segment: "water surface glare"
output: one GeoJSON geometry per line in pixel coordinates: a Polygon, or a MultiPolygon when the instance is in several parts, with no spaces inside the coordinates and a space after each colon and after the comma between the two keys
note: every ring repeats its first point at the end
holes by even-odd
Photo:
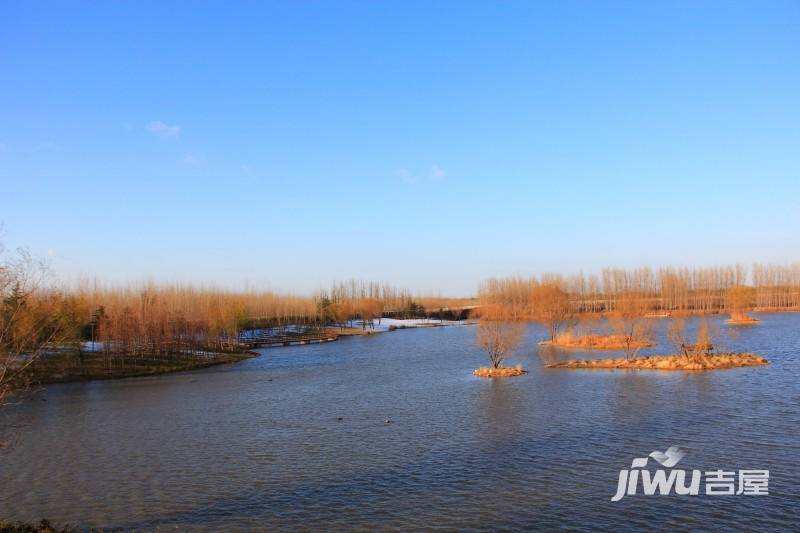
{"type": "MultiPolygon", "coordinates": [[[[13,429],[17,437],[0,454],[0,518],[55,521],[109,529],[249,530],[254,529],[478,529],[523,528],[624,529],[797,530],[800,517],[800,314],[765,314],[758,326],[740,328],[738,337],[728,341],[732,348],[757,352],[770,360],[770,366],[701,373],[544,369],[542,360],[566,355],[538,350],[536,342],[545,332],[532,325],[524,348],[509,361],[531,370],[526,376],[496,381],[474,378],[470,371],[486,362],[474,344],[475,327],[424,328],[349,339],[327,344],[264,350],[262,357],[237,364],[157,377],[56,385],[0,415],[4,433],[13,429]],[[769,496],[632,496],[612,504],[619,470],[629,467],[632,459],[674,445],[689,449],[678,468],[707,470],[770,469],[769,496]]],[[[650,352],[668,353],[663,345],[650,352]]],[[[587,356],[572,350],[567,357],[587,356]]]]}

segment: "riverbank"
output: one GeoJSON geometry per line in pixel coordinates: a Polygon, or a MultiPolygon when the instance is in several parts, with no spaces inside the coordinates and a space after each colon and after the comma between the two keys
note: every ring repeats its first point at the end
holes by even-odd
{"type": "MultiPolygon", "coordinates": [[[[159,355],[140,354],[136,355],[107,354],[102,351],[102,343],[84,343],[86,351],[61,351],[44,354],[35,361],[23,377],[19,386],[30,384],[44,384],[139,377],[191,370],[238,362],[262,355],[258,352],[247,350],[236,352],[214,352],[208,351],[159,355]]],[[[385,319],[375,328],[348,327],[342,328],[328,328],[333,334],[332,341],[339,337],[370,335],[404,329],[470,324],[466,321],[432,321],[428,319],[385,319]]],[[[310,344],[315,341],[306,339],[303,335],[288,337],[284,335],[275,337],[273,346],[266,337],[255,344],[242,343],[244,347],[272,347],[310,344]]]]}
{"type": "Polygon", "coordinates": [[[769,363],[765,358],[751,353],[722,353],[713,355],[704,356],[694,359],[689,359],[681,355],[644,356],[628,359],[621,358],[613,359],[579,360],[548,364],[544,367],[552,369],[628,369],[659,370],[672,370],[687,371],[724,369],[740,367],[762,366],[769,363]]]}
{"type": "Polygon", "coordinates": [[[338,336],[358,336],[369,335],[383,332],[383,330],[364,329],[352,327],[347,327],[345,328],[329,328],[338,336]]]}
{"type": "Polygon", "coordinates": [[[399,319],[383,318],[379,323],[377,319],[371,323],[367,322],[366,327],[359,319],[353,322],[353,327],[330,327],[329,329],[334,332],[339,336],[354,336],[369,335],[407,329],[439,327],[473,325],[477,323],[475,320],[463,320],[459,321],[451,320],[425,319],[399,319]]]}
{"type": "Polygon", "coordinates": [[[224,364],[234,363],[259,356],[259,353],[249,351],[245,352],[227,353],[206,352],[191,354],[147,355],[133,355],[106,354],[99,352],[66,352],[43,355],[33,363],[24,377],[26,383],[43,384],[138,377],[192,370],[224,364]]]}
{"type": "Polygon", "coordinates": [[[60,526],[53,525],[47,519],[43,519],[36,523],[29,523],[17,521],[15,522],[0,520],[0,533],[79,533],[79,529],[70,525],[60,526]]]}

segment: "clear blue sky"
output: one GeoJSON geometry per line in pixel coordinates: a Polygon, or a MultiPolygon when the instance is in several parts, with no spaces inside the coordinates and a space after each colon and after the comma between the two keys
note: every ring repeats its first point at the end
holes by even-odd
{"type": "Polygon", "coordinates": [[[442,2],[387,2],[4,2],[0,24],[0,213],[6,246],[27,246],[38,255],[50,255],[54,269],[65,279],[83,274],[109,280],[181,280],[309,292],[335,279],[364,278],[453,295],[472,293],[480,280],[492,275],[593,271],[605,266],[707,265],[743,261],[800,261],[800,2],[442,2]]]}

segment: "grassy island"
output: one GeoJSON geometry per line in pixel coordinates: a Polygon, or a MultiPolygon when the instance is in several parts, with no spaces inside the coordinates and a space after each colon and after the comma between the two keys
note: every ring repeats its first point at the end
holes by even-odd
{"type": "Polygon", "coordinates": [[[476,376],[486,378],[490,378],[513,377],[522,375],[528,372],[520,367],[481,367],[472,372],[476,376]]]}
{"type": "Polygon", "coordinates": [[[570,333],[566,333],[556,337],[555,340],[545,340],[538,343],[542,346],[552,346],[564,348],[569,348],[593,350],[619,350],[624,349],[630,344],[632,348],[645,348],[654,346],[654,343],[649,339],[635,339],[628,341],[625,336],[613,334],[605,335],[574,335],[570,333]]]}
{"type": "Polygon", "coordinates": [[[763,357],[750,353],[721,353],[712,355],[707,355],[697,358],[689,358],[679,355],[644,356],[628,359],[623,358],[613,359],[580,360],[549,364],[545,368],[592,369],[626,369],[698,371],[767,365],[768,361],[763,357]]]}

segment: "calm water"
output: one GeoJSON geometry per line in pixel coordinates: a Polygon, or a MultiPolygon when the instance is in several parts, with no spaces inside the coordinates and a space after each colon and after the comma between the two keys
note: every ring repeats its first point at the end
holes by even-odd
{"type": "Polygon", "coordinates": [[[784,530],[800,528],[800,315],[764,315],[762,324],[741,329],[731,348],[756,351],[771,360],[770,366],[693,374],[626,371],[545,370],[537,348],[543,330],[532,325],[525,347],[513,360],[531,371],[524,377],[492,382],[471,377],[471,370],[486,362],[474,345],[472,326],[408,330],[320,345],[265,350],[263,357],[230,366],[149,378],[52,386],[29,402],[7,410],[0,421],[19,435],[10,448],[0,453],[0,517],[29,520],[47,517],[54,521],[114,529],[235,529],[550,528],[599,529],[654,528],[784,530]],[[632,459],[677,444],[690,450],[678,467],[705,469],[770,469],[769,496],[630,497],[611,504],[620,469],[629,467],[632,459]]]}

